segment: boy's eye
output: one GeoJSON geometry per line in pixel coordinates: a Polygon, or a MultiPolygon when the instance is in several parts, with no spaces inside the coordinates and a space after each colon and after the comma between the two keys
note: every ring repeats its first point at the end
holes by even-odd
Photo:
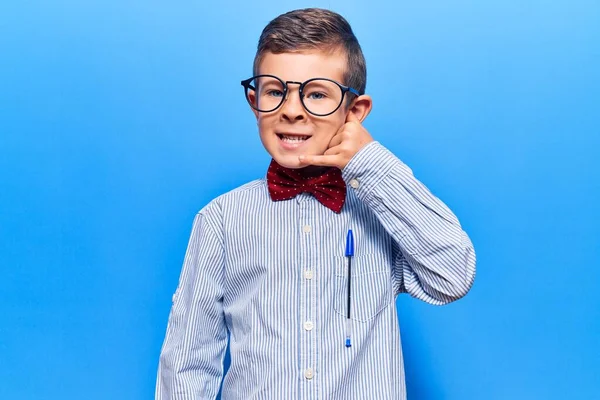
{"type": "Polygon", "coordinates": [[[313,100],[318,100],[323,99],[328,96],[325,93],[321,92],[312,92],[306,95],[307,98],[313,100]]]}
{"type": "Polygon", "coordinates": [[[266,93],[269,96],[275,97],[279,97],[283,96],[283,91],[273,89],[275,90],[267,90],[266,93]]]}

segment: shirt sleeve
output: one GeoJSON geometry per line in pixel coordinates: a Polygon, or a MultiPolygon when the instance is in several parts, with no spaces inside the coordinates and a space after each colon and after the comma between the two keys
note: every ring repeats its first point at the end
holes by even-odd
{"type": "Polygon", "coordinates": [[[393,275],[396,293],[407,292],[412,296],[435,305],[447,304],[464,296],[470,289],[474,281],[476,259],[473,245],[454,214],[418,180],[414,177],[410,168],[378,142],[374,141],[365,146],[354,156],[343,170],[343,177],[350,190],[354,190],[358,198],[367,204],[393,239],[396,252],[394,256],[393,275]]]}
{"type": "Polygon", "coordinates": [[[215,212],[211,212],[210,205],[204,210],[199,212],[195,218],[185,257],[178,286],[173,297],[173,301],[164,342],[160,355],[156,388],[156,400],[215,399],[218,393],[223,372],[223,362],[227,339],[227,333],[223,309],[223,283],[224,258],[222,229],[215,212]]]}

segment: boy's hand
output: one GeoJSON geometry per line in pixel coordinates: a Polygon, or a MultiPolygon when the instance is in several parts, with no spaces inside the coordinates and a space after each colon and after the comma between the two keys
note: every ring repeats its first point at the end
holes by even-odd
{"type": "Polygon", "coordinates": [[[354,113],[349,112],[345,123],[332,138],[327,149],[323,155],[305,155],[299,156],[299,161],[300,165],[305,166],[311,165],[316,166],[331,166],[343,169],[354,155],[367,144],[373,141],[373,139],[367,130],[363,127],[361,123],[354,113]]]}

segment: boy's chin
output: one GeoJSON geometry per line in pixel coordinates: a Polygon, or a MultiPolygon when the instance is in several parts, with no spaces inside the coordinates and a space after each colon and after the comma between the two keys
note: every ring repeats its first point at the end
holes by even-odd
{"type": "Polygon", "coordinates": [[[287,155],[285,156],[281,156],[273,157],[276,162],[283,167],[288,168],[294,169],[298,169],[303,167],[300,163],[298,157],[299,156],[291,155],[287,155]]]}

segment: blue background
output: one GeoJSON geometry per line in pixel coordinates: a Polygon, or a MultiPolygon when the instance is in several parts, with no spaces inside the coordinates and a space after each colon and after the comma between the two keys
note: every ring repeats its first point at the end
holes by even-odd
{"type": "Polygon", "coordinates": [[[1,1],[0,8],[0,399],[152,399],[159,352],[193,217],[213,197],[264,174],[269,160],[258,138],[254,118],[245,103],[239,81],[249,76],[259,32],[272,17],[291,9],[308,6],[331,7],[349,19],[361,43],[368,62],[368,92],[374,97],[374,110],[365,125],[375,137],[409,165],[419,179],[452,208],[475,243],[479,267],[474,288],[462,301],[436,308],[404,295],[398,300],[410,399],[596,399],[600,390],[600,231],[600,166],[600,3],[593,1],[294,1],[266,0],[243,2],[75,1],[1,1]]]}

